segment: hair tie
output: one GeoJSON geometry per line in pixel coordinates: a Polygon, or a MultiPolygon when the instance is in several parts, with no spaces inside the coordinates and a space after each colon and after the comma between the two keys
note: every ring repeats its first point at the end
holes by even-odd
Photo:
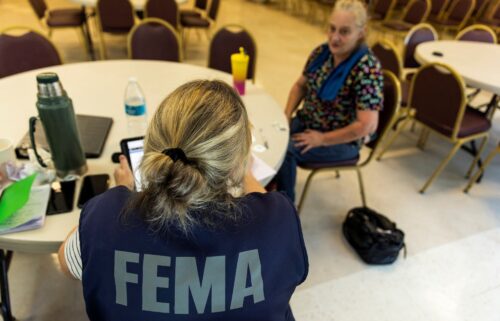
{"type": "Polygon", "coordinates": [[[184,152],[181,148],[167,148],[162,151],[163,154],[169,156],[175,163],[177,160],[181,160],[184,164],[189,164],[190,162],[187,158],[184,152]]]}

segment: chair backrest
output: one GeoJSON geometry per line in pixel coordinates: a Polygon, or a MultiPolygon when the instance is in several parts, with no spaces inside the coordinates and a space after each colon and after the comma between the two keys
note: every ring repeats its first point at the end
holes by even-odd
{"type": "Polygon", "coordinates": [[[166,22],[157,18],[146,18],[139,24],[134,27],[129,34],[128,39],[128,54],[130,59],[160,60],[180,62],[182,59],[181,48],[182,48],[180,39],[174,28],[166,22]]]}
{"type": "Polygon", "coordinates": [[[476,0],[474,8],[472,12],[472,14],[475,18],[476,17],[481,14],[486,7],[487,7],[489,0],[476,0]]]}
{"type": "Polygon", "coordinates": [[[401,60],[397,52],[397,50],[393,44],[387,41],[377,41],[371,48],[371,49],[380,62],[382,67],[382,69],[391,71],[396,77],[401,78],[402,69],[402,65],[401,60]]]}
{"type": "Polygon", "coordinates": [[[420,68],[414,76],[410,89],[408,106],[415,109],[415,118],[428,126],[437,130],[447,128],[452,138],[456,138],[465,112],[466,103],[465,84],[462,78],[454,69],[447,65],[439,63],[431,63],[420,68]]]}
{"type": "Polygon", "coordinates": [[[448,3],[452,0],[431,0],[431,8],[430,15],[431,15],[435,17],[441,17],[441,16],[447,7],[448,3]]]}
{"type": "Polygon", "coordinates": [[[208,4],[208,0],[195,0],[194,7],[201,10],[206,10],[208,4]]]}
{"type": "Polygon", "coordinates": [[[96,8],[101,30],[105,32],[116,33],[128,33],[134,24],[134,15],[133,8],[129,0],[98,0],[96,8]]]}
{"type": "Polygon", "coordinates": [[[39,19],[42,19],[45,15],[46,9],[47,11],[47,6],[45,2],[45,0],[29,0],[29,2],[32,8],[39,19]]]}
{"type": "Polygon", "coordinates": [[[497,43],[497,37],[494,31],[489,27],[485,25],[480,24],[476,24],[468,27],[460,31],[454,40],[465,41],[482,42],[486,43],[490,43],[494,44],[497,43]]]}
{"type": "Polygon", "coordinates": [[[449,11],[446,15],[446,19],[458,22],[463,22],[469,18],[474,8],[475,4],[475,0],[455,0],[451,6],[449,11]]]}
{"type": "Polygon", "coordinates": [[[402,21],[411,24],[417,24],[425,21],[430,12],[431,6],[430,0],[412,0],[407,6],[403,15],[402,21]]]}
{"type": "Polygon", "coordinates": [[[213,21],[215,21],[217,17],[218,12],[220,5],[220,0],[211,0],[210,6],[208,10],[208,17],[213,21]]]}
{"type": "Polygon", "coordinates": [[[28,28],[16,28],[7,28],[0,33],[0,78],[22,72],[45,67],[62,64],[62,60],[58,51],[51,41],[43,35],[35,31],[28,28]],[[18,31],[25,32],[17,36],[18,31]],[[17,35],[9,34],[14,31],[17,35]]]}
{"type": "Polygon", "coordinates": [[[381,19],[385,19],[392,10],[396,4],[396,0],[378,0],[375,4],[373,10],[374,13],[380,15],[381,19]]]}
{"type": "Polygon", "coordinates": [[[177,3],[175,0],[148,0],[145,6],[144,11],[144,16],[147,18],[158,18],[164,20],[179,31],[180,15],[177,3]]]}
{"type": "Polygon", "coordinates": [[[415,60],[414,56],[416,48],[419,44],[430,41],[434,41],[438,40],[438,35],[436,31],[432,25],[425,23],[420,23],[411,28],[407,34],[404,40],[403,59],[403,64],[404,68],[415,68],[420,67],[420,64],[415,60]]]}
{"type": "Polygon", "coordinates": [[[255,79],[255,72],[257,56],[257,47],[253,37],[246,29],[238,25],[226,25],[219,29],[212,38],[209,49],[208,67],[226,72],[231,73],[231,54],[239,52],[239,48],[243,47],[249,56],[249,64],[248,68],[247,79],[255,79]]]}
{"type": "Polygon", "coordinates": [[[401,89],[399,80],[393,73],[387,70],[383,70],[384,83],[383,96],[384,94],[383,108],[379,113],[378,125],[376,132],[375,139],[365,145],[369,147],[373,150],[367,162],[374,155],[387,134],[396,120],[400,106],[401,100],[401,89]]]}

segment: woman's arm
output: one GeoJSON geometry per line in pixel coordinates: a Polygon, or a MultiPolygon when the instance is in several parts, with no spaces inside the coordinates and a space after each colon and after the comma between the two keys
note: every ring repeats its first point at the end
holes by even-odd
{"type": "Polygon", "coordinates": [[[299,105],[305,95],[306,89],[306,83],[307,81],[305,76],[301,75],[299,79],[295,82],[290,91],[286,105],[285,110],[285,115],[290,123],[292,115],[299,105]]]}
{"type": "Polygon", "coordinates": [[[73,273],[72,274],[68,266],[65,251],[66,246],[70,237],[76,232],[77,226],[70,231],[70,232],[63,243],[61,245],[58,251],[58,256],[61,269],[66,275],[72,278],[77,279],[73,273]]]}
{"type": "Polygon", "coordinates": [[[366,137],[376,131],[378,123],[378,111],[374,110],[357,110],[357,120],[345,127],[337,130],[326,132],[321,132],[314,130],[307,130],[304,132],[296,134],[292,136],[296,147],[303,147],[301,153],[303,154],[313,148],[321,146],[332,145],[347,143],[366,137]]]}

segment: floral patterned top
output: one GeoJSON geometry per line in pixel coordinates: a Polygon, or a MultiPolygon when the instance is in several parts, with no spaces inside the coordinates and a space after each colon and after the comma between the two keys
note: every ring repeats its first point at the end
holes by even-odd
{"type": "Polygon", "coordinates": [[[298,110],[296,115],[304,126],[309,129],[313,129],[325,132],[342,128],[352,123],[357,119],[356,110],[381,110],[383,106],[383,78],[380,63],[371,51],[364,55],[353,68],[347,77],[345,83],[339,91],[336,98],[331,101],[323,101],[318,96],[319,89],[333,68],[333,56],[331,55],[321,67],[312,72],[308,72],[311,63],[321,54],[322,50],[330,50],[325,46],[318,46],[311,54],[302,73],[307,78],[306,91],[302,108],[298,110]]]}

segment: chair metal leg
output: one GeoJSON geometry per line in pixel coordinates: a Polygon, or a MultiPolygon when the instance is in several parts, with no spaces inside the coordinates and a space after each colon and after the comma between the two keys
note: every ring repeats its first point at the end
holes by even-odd
{"type": "Polygon", "coordinates": [[[0,249],[0,281],[1,301],[0,305],[2,316],[4,321],[12,321],[16,319],[12,315],[10,299],[10,295],[8,281],[8,270],[12,256],[12,251],[7,251],[6,253],[0,249]]]}
{"type": "Polygon", "coordinates": [[[361,196],[362,202],[363,207],[366,207],[366,200],[364,186],[363,182],[362,175],[360,168],[356,168],[356,172],[358,177],[358,181],[359,183],[361,196]]]}
{"type": "Polygon", "coordinates": [[[480,160],[481,154],[486,144],[488,137],[489,136],[485,136],[481,142],[480,145],[479,149],[476,152],[476,154],[467,172],[465,177],[468,178],[471,176],[476,164],[478,164],[479,167],[482,165],[477,163],[481,163],[480,162],[480,160]]]}
{"type": "Polygon", "coordinates": [[[420,135],[419,139],[417,143],[417,147],[422,150],[424,150],[425,146],[426,143],[430,134],[430,130],[426,128],[422,128],[422,131],[420,135]]]}
{"type": "Polygon", "coordinates": [[[422,195],[431,184],[440,174],[442,171],[460,148],[462,144],[461,142],[457,142],[453,147],[446,158],[445,158],[427,181],[423,187],[421,188],[420,193],[422,193],[422,195]]]}
{"type": "Polygon", "coordinates": [[[468,183],[468,184],[464,190],[464,193],[468,193],[471,188],[478,179],[483,173],[486,168],[492,160],[496,155],[496,154],[500,152],[500,146],[488,154],[488,155],[486,159],[483,163],[479,168],[475,175],[471,177],[468,183]]]}
{"type": "Polygon", "coordinates": [[[397,128],[395,132],[389,139],[387,143],[383,146],[381,151],[376,159],[380,161],[383,155],[389,148],[392,145],[396,138],[401,132],[405,127],[407,123],[412,119],[408,118],[405,120],[404,120],[402,124],[398,127],[397,128]]]}
{"type": "Polygon", "coordinates": [[[298,204],[298,214],[300,215],[303,205],[309,189],[309,186],[313,177],[317,172],[318,171],[312,170],[309,174],[307,178],[298,204]]]}
{"type": "Polygon", "coordinates": [[[93,60],[91,54],[89,45],[87,41],[87,36],[85,31],[83,27],[79,27],[78,33],[78,37],[82,45],[87,56],[90,60],[93,60]]]}

